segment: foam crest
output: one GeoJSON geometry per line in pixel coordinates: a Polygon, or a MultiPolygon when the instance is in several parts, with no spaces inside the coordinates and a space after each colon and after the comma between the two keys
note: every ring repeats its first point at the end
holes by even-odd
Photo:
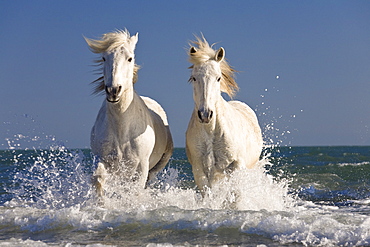
{"type": "Polygon", "coordinates": [[[269,236],[273,239],[283,244],[292,243],[301,243],[307,246],[361,246],[369,244],[370,236],[368,221],[367,217],[363,215],[348,215],[348,212],[337,209],[337,213],[333,213],[333,208],[327,207],[319,207],[308,204],[304,206],[298,207],[289,212],[281,212],[277,214],[266,214],[261,217],[256,225],[250,222],[246,222],[241,228],[242,232],[269,236]]]}

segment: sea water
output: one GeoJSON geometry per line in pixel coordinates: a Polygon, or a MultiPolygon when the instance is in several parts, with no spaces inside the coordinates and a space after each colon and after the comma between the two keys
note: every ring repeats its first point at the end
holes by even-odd
{"type": "Polygon", "coordinates": [[[89,149],[69,149],[62,145],[53,145],[46,149],[11,149],[0,151],[0,246],[366,246],[370,245],[370,147],[285,147],[265,148],[257,169],[240,171],[218,185],[203,199],[195,185],[190,165],[183,148],[176,148],[169,164],[145,190],[131,184],[108,180],[106,196],[103,204],[99,203],[92,187],[91,178],[96,163],[89,149]]]}

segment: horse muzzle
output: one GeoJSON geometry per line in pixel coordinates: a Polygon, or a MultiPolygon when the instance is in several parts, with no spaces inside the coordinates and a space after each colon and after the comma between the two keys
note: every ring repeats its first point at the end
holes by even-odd
{"type": "Polygon", "coordinates": [[[120,98],[120,95],[122,90],[122,86],[112,87],[105,86],[106,96],[107,101],[111,103],[115,103],[119,102],[120,98]]]}
{"type": "Polygon", "coordinates": [[[202,110],[198,110],[198,116],[200,120],[201,123],[209,123],[211,120],[213,116],[213,111],[209,110],[201,109],[202,110]]]}

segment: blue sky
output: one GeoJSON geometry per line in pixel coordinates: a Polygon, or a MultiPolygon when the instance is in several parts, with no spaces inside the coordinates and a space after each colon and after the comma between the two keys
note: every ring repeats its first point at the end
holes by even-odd
{"type": "Polygon", "coordinates": [[[217,43],[214,48],[225,47],[226,57],[232,66],[239,71],[235,79],[241,89],[235,98],[247,103],[256,111],[267,142],[282,145],[370,145],[370,1],[106,1],[16,1],[0,1],[0,45],[2,52],[0,62],[0,150],[19,144],[22,149],[29,146],[42,147],[54,141],[65,144],[68,148],[89,147],[90,131],[104,97],[91,95],[92,86],[88,84],[96,78],[93,72],[92,61],[97,56],[89,51],[83,37],[98,38],[104,33],[119,29],[127,28],[132,34],[139,33],[139,40],[136,50],[136,62],[140,65],[139,80],[135,87],[139,94],[152,97],[160,103],[167,113],[176,147],[185,147],[185,132],[193,108],[192,87],[187,81],[190,74],[186,51],[190,39],[202,32],[210,43],[217,43]]]}

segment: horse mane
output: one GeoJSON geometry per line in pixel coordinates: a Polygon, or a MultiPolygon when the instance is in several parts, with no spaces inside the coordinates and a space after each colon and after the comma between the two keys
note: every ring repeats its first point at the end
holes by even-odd
{"type": "MultiPolygon", "coordinates": [[[[215,56],[217,51],[212,48],[214,44],[210,45],[202,34],[202,37],[195,36],[196,40],[189,43],[190,47],[192,47],[192,43],[198,47],[195,53],[188,53],[189,57],[189,62],[193,64],[190,68],[191,70],[195,64],[196,65],[203,63],[209,60],[215,60],[215,56]]],[[[234,75],[236,71],[231,67],[225,59],[220,62],[220,66],[222,74],[221,81],[220,80],[221,87],[221,91],[227,94],[231,99],[239,89],[237,83],[235,82],[234,75]]]]}
{"type": "MultiPolygon", "coordinates": [[[[107,33],[102,35],[101,39],[97,40],[84,37],[91,51],[98,54],[116,49],[118,47],[128,42],[131,36],[127,29],[122,30],[117,30],[114,32],[107,33]]],[[[90,83],[95,85],[94,89],[93,94],[98,94],[104,92],[105,88],[105,85],[103,71],[103,59],[94,60],[95,66],[101,67],[95,70],[96,74],[101,75],[100,77],[92,82],[90,83]]],[[[140,68],[140,66],[136,64],[134,66],[133,84],[137,83],[138,75],[138,71],[140,68]]]]}

